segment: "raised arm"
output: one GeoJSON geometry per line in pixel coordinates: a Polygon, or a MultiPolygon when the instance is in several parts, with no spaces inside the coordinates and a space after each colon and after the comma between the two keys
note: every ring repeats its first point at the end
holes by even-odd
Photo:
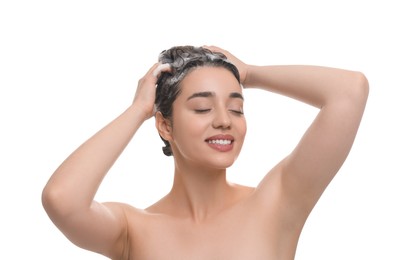
{"type": "Polygon", "coordinates": [[[44,188],[42,196],[43,205],[48,215],[58,228],[75,244],[83,248],[100,253],[112,258],[119,259],[125,249],[126,241],[126,219],[124,215],[122,205],[110,203],[103,204],[94,201],[94,197],[101,182],[108,171],[130,141],[142,123],[153,115],[156,78],[154,74],[159,64],[155,64],[139,82],[133,103],[119,116],[75,150],[56,170],[44,188]]]}
{"type": "Polygon", "coordinates": [[[247,88],[259,88],[284,95],[301,101],[320,109],[317,116],[292,152],[270,171],[259,185],[258,190],[266,200],[270,199],[274,196],[279,196],[279,201],[283,202],[290,214],[305,219],[312,209],[327,186],[343,164],[352,146],[364,111],[369,89],[367,80],[363,74],[358,72],[326,67],[310,66],[259,66],[247,65],[226,51],[216,47],[209,47],[210,50],[223,52],[240,70],[243,85],[247,88]]]}
{"type": "MultiPolygon", "coordinates": [[[[283,196],[290,200],[291,205],[296,205],[303,209],[306,214],[311,210],[327,186],[343,164],[352,146],[363,114],[368,93],[368,82],[362,73],[326,67],[308,66],[249,66],[246,79],[246,84],[282,94],[299,100],[316,107],[320,110],[318,114],[295,148],[270,174],[278,173],[282,187],[283,196]]],[[[271,182],[274,176],[267,176],[261,185],[269,186],[267,182],[271,182]]]]}

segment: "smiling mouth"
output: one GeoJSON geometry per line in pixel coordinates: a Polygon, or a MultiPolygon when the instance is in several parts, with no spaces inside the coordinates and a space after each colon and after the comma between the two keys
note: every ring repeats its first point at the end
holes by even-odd
{"type": "Polygon", "coordinates": [[[216,139],[210,139],[206,140],[206,143],[213,149],[219,152],[228,152],[232,150],[234,145],[233,144],[234,140],[232,139],[218,139],[214,138],[216,139]]]}
{"type": "Polygon", "coordinates": [[[233,142],[232,140],[224,139],[215,139],[213,140],[207,140],[208,143],[211,144],[225,145],[229,145],[233,142]]]}

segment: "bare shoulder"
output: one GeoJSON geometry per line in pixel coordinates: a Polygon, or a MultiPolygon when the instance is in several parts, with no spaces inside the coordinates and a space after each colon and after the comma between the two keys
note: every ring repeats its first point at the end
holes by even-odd
{"type": "Polygon", "coordinates": [[[194,222],[179,211],[175,212],[169,198],[165,197],[145,209],[138,209],[126,204],[115,204],[114,207],[121,207],[125,212],[128,223],[127,255],[126,259],[212,259],[216,256],[221,259],[251,259],[256,251],[256,259],[291,259],[276,256],[293,255],[297,239],[297,233],[291,236],[283,235],[279,218],[262,215],[263,205],[258,203],[256,188],[235,184],[230,184],[233,191],[233,202],[221,212],[202,222],[194,222]]]}
{"type": "Polygon", "coordinates": [[[255,188],[253,187],[240,184],[233,183],[230,185],[234,188],[236,196],[236,200],[239,201],[247,200],[247,199],[251,198],[255,191],[255,188]]]}
{"type": "Polygon", "coordinates": [[[257,212],[262,217],[264,225],[273,228],[274,230],[279,229],[280,234],[290,234],[295,236],[299,235],[308,216],[310,210],[304,207],[299,206],[300,202],[294,200],[302,200],[302,198],[295,198],[289,193],[293,192],[285,186],[284,179],[285,171],[284,169],[285,159],[284,159],[268,172],[259,184],[254,190],[249,202],[251,209],[257,212]]]}
{"type": "Polygon", "coordinates": [[[112,214],[122,215],[128,225],[132,222],[137,222],[139,219],[144,218],[148,215],[144,209],[138,208],[126,203],[118,202],[107,202],[103,203],[106,207],[110,208],[111,211],[115,213],[112,214]]]}

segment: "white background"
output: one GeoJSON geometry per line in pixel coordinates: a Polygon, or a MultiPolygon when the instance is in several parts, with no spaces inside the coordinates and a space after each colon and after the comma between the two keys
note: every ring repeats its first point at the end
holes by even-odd
{"type": "MultiPolygon", "coordinates": [[[[408,49],[407,32],[408,16],[404,1],[263,1],[259,0],[243,1],[103,1],[74,0],[68,1],[10,1],[0,1],[0,208],[0,259],[104,259],[103,257],[81,249],[70,243],[49,220],[41,205],[41,191],[53,171],[75,148],[124,110],[131,103],[138,80],[156,60],[160,52],[175,45],[217,45],[228,50],[246,62],[254,64],[309,64],[345,68],[364,72],[370,83],[370,95],[365,114],[353,148],[346,162],[309,217],[299,242],[296,260],[359,259],[408,259],[407,166],[407,127],[408,49]]],[[[248,124],[248,136],[241,155],[228,174],[230,180],[248,185],[256,185],[266,172],[292,149],[317,112],[314,108],[277,95],[256,90],[247,90],[245,107],[248,124]]],[[[144,124],[104,181],[97,195],[98,200],[124,201],[141,208],[146,207],[168,192],[172,178],[172,160],[161,153],[162,144],[151,120],[144,124]]]]}

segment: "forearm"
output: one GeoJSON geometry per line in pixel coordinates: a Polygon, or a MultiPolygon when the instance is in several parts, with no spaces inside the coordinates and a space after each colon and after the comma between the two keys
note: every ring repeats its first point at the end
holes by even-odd
{"type": "Polygon", "coordinates": [[[44,189],[43,196],[44,205],[46,209],[59,211],[64,214],[83,209],[89,208],[92,202],[96,192],[101,182],[108,171],[130,141],[137,130],[145,119],[145,116],[134,103],[127,110],[105,127],[98,132],[84,143],[67,158],[59,167],[52,176],[44,189]]]}
{"type": "Polygon", "coordinates": [[[274,92],[297,99],[316,107],[321,108],[330,102],[340,101],[343,98],[350,98],[360,91],[358,88],[365,79],[361,73],[345,70],[332,68],[315,66],[295,65],[278,65],[274,66],[248,66],[248,70],[245,83],[246,88],[256,87],[274,92]]]}

